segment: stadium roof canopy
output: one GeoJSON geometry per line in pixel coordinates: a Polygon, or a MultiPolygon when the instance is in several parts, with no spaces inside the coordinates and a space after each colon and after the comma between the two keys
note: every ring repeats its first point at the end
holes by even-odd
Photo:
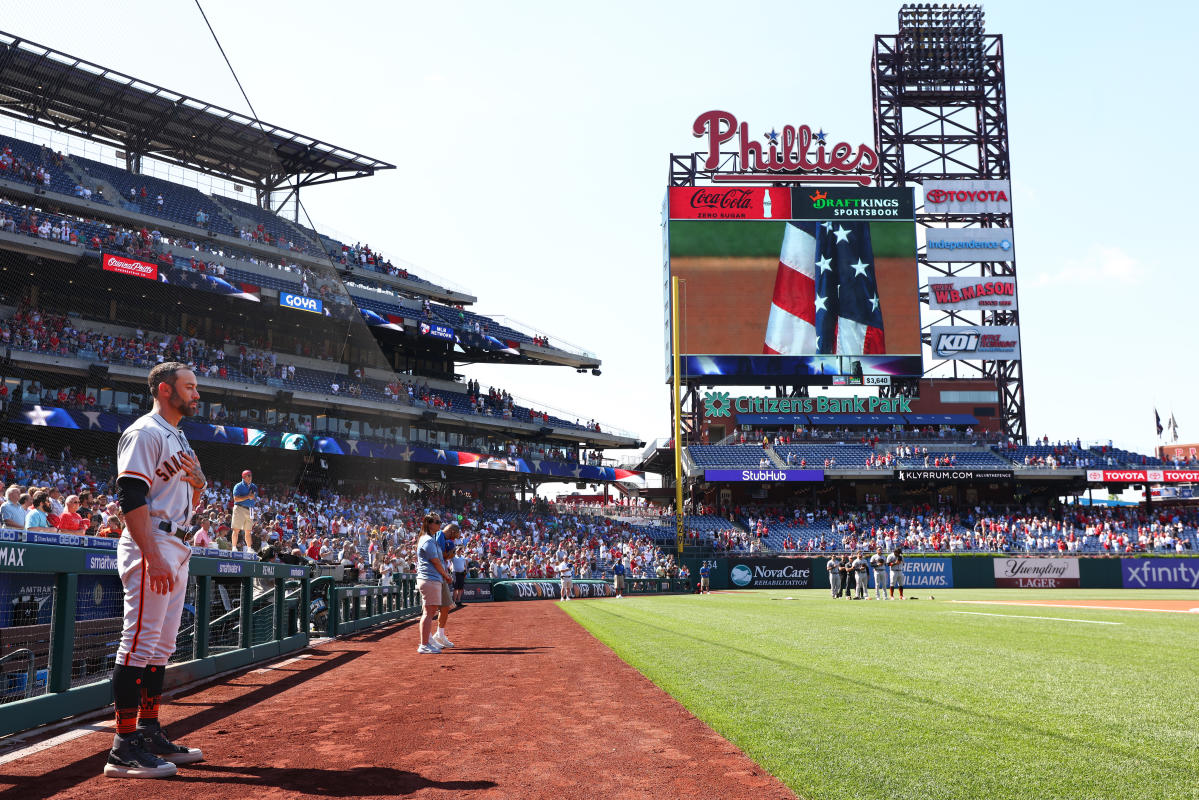
{"type": "Polygon", "coordinates": [[[0,31],[0,113],[116,147],[125,152],[127,165],[136,172],[143,156],[256,187],[260,193],[367,176],[396,166],[273,125],[259,124],[243,114],[201,101],[0,31]]]}

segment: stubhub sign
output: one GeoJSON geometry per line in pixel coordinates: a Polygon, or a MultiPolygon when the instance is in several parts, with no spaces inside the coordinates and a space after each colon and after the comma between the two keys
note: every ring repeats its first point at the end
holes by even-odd
{"type": "Polygon", "coordinates": [[[279,299],[280,305],[298,310],[306,311],[319,314],[323,312],[323,302],[319,299],[284,292],[280,292],[279,299]]]}

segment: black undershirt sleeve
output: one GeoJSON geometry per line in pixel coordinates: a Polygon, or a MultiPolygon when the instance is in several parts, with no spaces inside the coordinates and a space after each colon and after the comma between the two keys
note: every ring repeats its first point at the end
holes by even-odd
{"type": "Polygon", "coordinates": [[[149,488],[145,482],[138,478],[132,477],[120,477],[117,482],[118,488],[118,499],[122,512],[126,514],[147,504],[146,496],[149,488]]]}

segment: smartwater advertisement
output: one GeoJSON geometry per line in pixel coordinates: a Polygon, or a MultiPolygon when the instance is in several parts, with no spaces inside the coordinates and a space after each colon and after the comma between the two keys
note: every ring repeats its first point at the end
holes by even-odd
{"type": "Polygon", "coordinates": [[[1199,589],[1199,559],[1179,558],[1144,558],[1140,559],[1122,559],[1123,588],[1178,589],[1199,589]]]}
{"type": "Polygon", "coordinates": [[[953,588],[953,564],[951,558],[905,558],[902,566],[906,588],[920,587],[933,588],[953,588]]]}

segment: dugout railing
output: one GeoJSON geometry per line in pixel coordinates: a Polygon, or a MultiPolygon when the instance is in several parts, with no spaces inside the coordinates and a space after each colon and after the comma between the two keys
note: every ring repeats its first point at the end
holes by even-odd
{"type": "MultiPolygon", "coordinates": [[[[110,678],[122,627],[123,597],[115,568],[115,550],[29,542],[18,540],[0,541],[0,737],[60,719],[102,708],[112,702],[110,678]]],[[[307,567],[232,558],[192,556],[184,617],[167,674],[168,688],[301,649],[309,642],[310,581],[307,567]]]]}
{"type": "Polygon", "coordinates": [[[312,583],[312,593],[315,598],[324,597],[326,617],[324,629],[328,636],[339,636],[384,623],[414,618],[421,615],[421,600],[416,588],[416,575],[401,574],[389,585],[338,585],[329,577],[316,578],[312,583]]]}

